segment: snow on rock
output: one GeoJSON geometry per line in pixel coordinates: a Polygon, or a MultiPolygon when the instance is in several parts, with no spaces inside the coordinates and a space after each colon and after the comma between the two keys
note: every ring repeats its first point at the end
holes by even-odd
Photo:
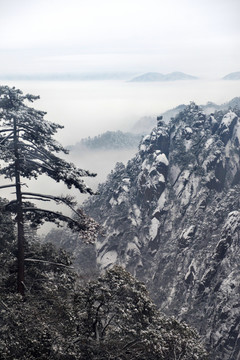
{"type": "Polygon", "coordinates": [[[185,127],[184,129],[185,133],[190,134],[194,133],[193,132],[193,130],[189,127],[185,127]]]}
{"type": "Polygon", "coordinates": [[[193,283],[195,281],[196,277],[196,262],[194,258],[189,265],[188,268],[187,273],[185,275],[184,279],[186,283],[193,283]]]}
{"type": "MultiPolygon", "coordinates": [[[[224,226],[223,230],[228,233],[233,233],[240,229],[240,211],[234,211],[230,212],[224,226]]],[[[239,197],[240,199],[240,195],[239,193],[239,197]]]]}
{"type": "MultiPolygon", "coordinates": [[[[120,204],[125,202],[127,200],[126,195],[126,193],[120,193],[117,198],[116,201],[119,206],[120,204]]],[[[124,188],[123,190],[125,191],[124,188]]]]}
{"type": "Polygon", "coordinates": [[[228,127],[230,126],[232,122],[237,116],[234,112],[230,111],[225,115],[224,116],[220,124],[220,128],[224,127],[228,127]]]}
{"type": "Polygon", "coordinates": [[[239,120],[237,116],[234,112],[230,111],[226,114],[225,114],[221,122],[219,127],[218,132],[221,138],[221,139],[224,143],[224,145],[231,139],[233,134],[235,125],[237,124],[239,120]]]}
{"type": "Polygon", "coordinates": [[[164,207],[166,200],[166,191],[163,191],[161,195],[158,200],[156,210],[155,208],[155,213],[162,210],[164,207]]]}
{"type": "MultiPolygon", "coordinates": [[[[113,231],[109,233],[108,232],[108,237],[104,236],[100,239],[97,240],[95,244],[95,247],[99,254],[103,251],[104,251],[105,247],[108,243],[108,239],[109,235],[111,237],[117,237],[119,235],[119,231],[115,230],[113,231]]],[[[104,228],[104,223],[103,226],[104,228]]],[[[106,226],[106,223],[105,224],[106,226]]]]}
{"type": "Polygon", "coordinates": [[[123,191],[128,192],[129,190],[128,185],[123,185],[122,188],[123,191]]]}
{"type": "Polygon", "coordinates": [[[139,148],[140,151],[145,152],[147,148],[148,147],[144,144],[141,144],[139,148]]]}
{"type": "Polygon", "coordinates": [[[141,224],[141,212],[137,205],[134,204],[132,208],[129,209],[129,218],[131,221],[131,223],[135,226],[137,226],[141,224]]]}
{"type": "Polygon", "coordinates": [[[133,208],[135,216],[139,219],[141,216],[141,212],[138,206],[136,205],[134,205],[133,208]]]}
{"type": "Polygon", "coordinates": [[[159,221],[159,220],[154,217],[151,222],[151,224],[149,229],[149,233],[152,239],[154,239],[156,236],[158,231],[159,221]]]}
{"type": "Polygon", "coordinates": [[[118,255],[116,251],[109,251],[105,253],[101,258],[101,264],[103,264],[105,269],[111,265],[115,264],[117,259],[118,255]]]}
{"type": "Polygon", "coordinates": [[[159,174],[157,177],[158,182],[165,183],[165,178],[163,174],[159,174]]]}
{"type": "Polygon", "coordinates": [[[240,143],[240,123],[236,113],[219,111],[212,115],[204,114],[196,104],[192,103],[166,125],[159,124],[159,127],[143,139],[137,155],[129,161],[126,167],[121,167],[113,173],[107,183],[101,186],[99,196],[89,201],[86,211],[99,222],[105,224],[104,229],[107,235],[98,240],[96,250],[99,267],[103,269],[116,263],[121,264],[147,284],[150,294],[161,310],[188,323],[197,329],[211,354],[210,360],[227,360],[238,359],[240,355],[238,335],[239,331],[239,324],[237,312],[239,308],[239,285],[240,281],[239,268],[239,245],[240,143]]]}
{"type": "Polygon", "coordinates": [[[239,117],[236,125],[234,129],[233,138],[234,142],[235,140],[236,146],[237,144],[240,148],[240,119],[239,117]]]}
{"type": "Polygon", "coordinates": [[[196,226],[194,225],[192,225],[186,229],[183,230],[180,236],[180,238],[184,240],[185,241],[189,240],[190,239],[194,236],[196,230],[196,226]]]}
{"type": "Polygon", "coordinates": [[[214,140],[212,137],[208,139],[205,144],[205,148],[207,149],[213,144],[214,140]]]}
{"type": "Polygon", "coordinates": [[[109,203],[113,206],[117,204],[117,202],[112,196],[111,199],[110,198],[109,203]]]}
{"type": "Polygon", "coordinates": [[[157,162],[162,163],[167,166],[169,165],[169,162],[165,154],[164,153],[160,153],[159,155],[158,153],[155,159],[157,162]]]}
{"type": "Polygon", "coordinates": [[[187,152],[191,147],[193,143],[191,139],[187,140],[184,140],[184,145],[186,149],[187,152]]]}
{"type": "Polygon", "coordinates": [[[149,159],[145,159],[141,166],[142,170],[148,170],[146,171],[150,170],[151,166],[151,165],[148,160],[149,159]]]}

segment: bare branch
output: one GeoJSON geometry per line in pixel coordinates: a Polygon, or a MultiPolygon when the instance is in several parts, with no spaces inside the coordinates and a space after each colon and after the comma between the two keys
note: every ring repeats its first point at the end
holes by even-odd
{"type": "Polygon", "coordinates": [[[56,196],[42,194],[29,192],[22,192],[22,195],[26,195],[33,196],[37,197],[44,198],[52,200],[60,200],[60,198],[58,197],[54,197],[56,196]]]}
{"type": "Polygon", "coordinates": [[[102,331],[102,336],[104,336],[104,334],[107,328],[111,323],[111,322],[115,316],[115,315],[114,313],[104,327],[102,331]]]}
{"type": "Polygon", "coordinates": [[[12,131],[9,135],[8,133],[8,136],[4,137],[0,143],[0,144],[4,143],[7,139],[12,138],[13,133],[12,131]]]}
{"type": "MultiPolygon", "coordinates": [[[[136,339],[126,344],[121,350],[122,353],[125,349],[126,349],[134,345],[140,341],[140,339],[136,339]]],[[[121,356],[121,353],[120,354],[121,356]]]]}
{"type": "Polygon", "coordinates": [[[0,301],[5,308],[6,310],[10,310],[3,300],[0,300],[0,301]]]}
{"type": "Polygon", "coordinates": [[[23,196],[22,199],[29,200],[37,200],[46,202],[50,202],[51,200],[50,199],[46,199],[35,197],[31,197],[23,196]]]}
{"type": "Polygon", "coordinates": [[[71,269],[73,269],[75,268],[61,263],[59,263],[48,261],[37,259],[27,258],[25,259],[24,260],[24,261],[33,262],[45,263],[50,265],[54,265],[64,267],[71,269]]]}
{"type": "Polygon", "coordinates": [[[15,187],[15,184],[10,184],[12,185],[6,185],[0,186],[0,190],[1,189],[12,187],[15,187]]]}

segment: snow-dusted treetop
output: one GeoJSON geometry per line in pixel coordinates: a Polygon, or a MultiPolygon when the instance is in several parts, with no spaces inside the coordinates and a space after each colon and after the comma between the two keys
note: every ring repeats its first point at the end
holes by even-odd
{"type": "Polygon", "coordinates": [[[9,184],[1,186],[0,188],[15,187],[16,191],[16,199],[12,201],[7,205],[7,209],[17,214],[18,236],[18,290],[23,296],[24,290],[24,221],[30,220],[32,226],[37,226],[41,224],[45,221],[50,221],[59,225],[64,221],[72,229],[79,232],[89,241],[94,240],[98,229],[98,224],[84,215],[82,211],[74,209],[75,204],[72,198],[68,196],[55,197],[50,195],[23,192],[21,180],[22,177],[27,179],[36,178],[41,174],[45,174],[57,182],[63,181],[69,189],[73,186],[83,193],[93,194],[93,191],[85,185],[82,179],[83,176],[93,176],[97,175],[78,168],[57,156],[59,152],[67,153],[67,150],[52,137],[62,126],[44,119],[46,113],[35,109],[27,105],[27,102],[32,102],[40,98],[29,94],[23,95],[22,91],[17,89],[6,86],[0,86],[0,153],[3,166],[0,170],[0,174],[11,180],[15,180],[15,184],[9,184]],[[34,204],[29,201],[36,200],[46,201],[53,200],[58,203],[62,202],[71,208],[75,213],[75,217],[71,218],[61,213],[38,208],[34,204]]]}

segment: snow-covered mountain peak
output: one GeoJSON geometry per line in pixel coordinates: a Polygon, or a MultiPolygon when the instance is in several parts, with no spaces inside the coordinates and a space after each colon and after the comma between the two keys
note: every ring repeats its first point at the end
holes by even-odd
{"type": "Polygon", "coordinates": [[[239,298],[236,284],[239,278],[239,247],[237,243],[239,230],[240,186],[240,129],[239,110],[218,111],[208,115],[193,102],[167,124],[159,116],[156,127],[140,142],[138,154],[126,164],[117,164],[116,169],[110,174],[106,183],[100,185],[98,197],[90,200],[85,208],[97,221],[104,224],[106,235],[97,241],[97,260],[100,268],[106,268],[116,263],[121,264],[146,283],[157,304],[166,312],[184,319],[197,328],[213,352],[212,359],[236,359],[239,353],[237,334],[239,324],[231,310],[223,313],[223,309],[239,307],[239,298]],[[231,296],[226,297],[226,286],[231,290],[231,296]],[[231,352],[236,357],[229,357],[231,352]]]}

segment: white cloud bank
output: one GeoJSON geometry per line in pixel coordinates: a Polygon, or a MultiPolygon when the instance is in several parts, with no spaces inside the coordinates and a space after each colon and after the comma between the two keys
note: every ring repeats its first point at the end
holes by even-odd
{"type": "Polygon", "coordinates": [[[39,1],[25,0],[10,0],[0,3],[0,58],[1,73],[96,71],[124,71],[128,70],[169,72],[175,70],[193,72],[197,75],[215,72],[222,76],[226,72],[237,71],[240,61],[240,29],[238,16],[240,9],[240,4],[238,0],[171,0],[167,1],[159,0],[92,0],[43,0],[39,1]]]}

